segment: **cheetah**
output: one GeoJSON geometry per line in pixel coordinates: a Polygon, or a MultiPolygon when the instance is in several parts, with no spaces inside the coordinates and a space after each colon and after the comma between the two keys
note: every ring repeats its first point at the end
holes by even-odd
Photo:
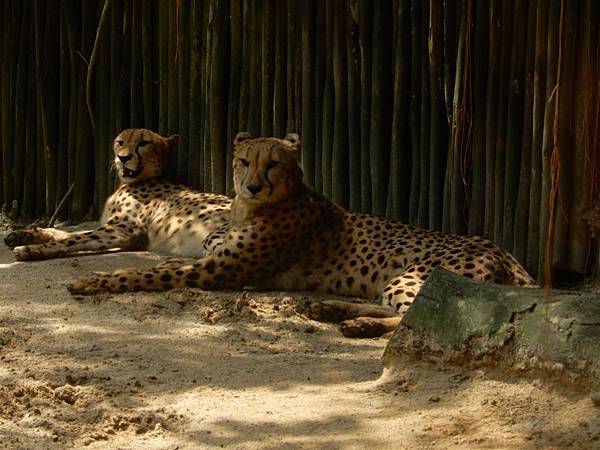
{"type": "Polygon", "coordinates": [[[110,273],[99,273],[76,280],[68,287],[72,293],[89,294],[98,292],[153,291],[187,286],[213,290],[252,287],[263,290],[314,290],[361,297],[374,301],[379,298],[384,305],[365,307],[375,318],[361,318],[365,308],[334,301],[323,302],[312,315],[323,316],[323,310],[329,310],[328,316],[337,315],[340,320],[357,319],[346,322],[347,336],[360,331],[374,335],[393,330],[427,278],[432,269],[438,266],[477,281],[527,286],[536,284],[514,257],[488,240],[475,236],[459,236],[420,228],[389,219],[349,212],[331,202],[304,184],[298,158],[300,139],[294,133],[283,138],[253,138],[247,133],[239,133],[234,140],[233,178],[236,195],[232,204],[230,220],[222,228],[220,237],[214,240],[212,253],[192,263],[175,268],[126,269],[110,273]]]}
{"type": "MultiPolygon", "coordinates": [[[[167,138],[147,129],[125,129],[114,140],[114,165],[121,184],[106,201],[101,220],[101,226],[95,230],[75,233],[49,228],[38,228],[14,231],[5,238],[6,245],[12,249],[16,259],[20,261],[39,260],[71,256],[83,253],[96,253],[114,250],[146,250],[184,257],[195,258],[202,257],[208,250],[202,243],[208,235],[223,225],[228,217],[231,199],[222,195],[194,191],[184,186],[172,183],[160,177],[164,173],[167,162],[179,142],[179,138],[176,134],[167,138]]],[[[210,241],[205,241],[206,245],[210,246],[210,241]]]]}

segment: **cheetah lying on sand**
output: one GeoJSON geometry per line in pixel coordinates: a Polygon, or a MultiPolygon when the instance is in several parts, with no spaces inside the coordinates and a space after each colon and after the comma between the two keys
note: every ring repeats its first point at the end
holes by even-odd
{"type": "Polygon", "coordinates": [[[179,139],[176,135],[165,138],[147,129],[128,129],[120,133],[114,140],[114,163],[122,185],[107,199],[101,221],[102,225],[97,230],[72,233],[50,228],[37,228],[12,232],[5,239],[6,245],[12,248],[16,259],[21,261],[46,259],[69,256],[85,252],[103,252],[116,249],[125,250],[150,250],[185,257],[199,257],[205,254],[202,243],[207,236],[227,221],[231,199],[221,195],[197,192],[183,186],[172,183],[160,178],[171,152],[175,151],[179,139]]]}
{"type": "MultiPolygon", "coordinates": [[[[213,240],[213,254],[179,267],[119,270],[113,273],[100,273],[78,279],[68,287],[73,294],[92,294],[97,292],[152,291],[187,286],[212,290],[254,287],[263,290],[316,290],[373,299],[381,298],[384,308],[367,305],[366,310],[381,319],[366,318],[346,324],[347,335],[368,328],[367,334],[380,334],[395,328],[401,315],[408,307],[433,268],[437,266],[476,280],[515,285],[530,286],[535,282],[511,255],[491,242],[476,236],[459,236],[430,231],[387,219],[347,212],[311,190],[304,184],[297,157],[299,142],[298,135],[288,135],[284,140],[273,138],[251,138],[247,133],[239,133],[234,142],[234,185],[236,196],[231,208],[231,220],[221,238],[213,240]]],[[[335,315],[340,319],[354,318],[364,312],[365,308],[343,302],[325,302],[315,306],[314,314],[321,317],[335,315]]]]}

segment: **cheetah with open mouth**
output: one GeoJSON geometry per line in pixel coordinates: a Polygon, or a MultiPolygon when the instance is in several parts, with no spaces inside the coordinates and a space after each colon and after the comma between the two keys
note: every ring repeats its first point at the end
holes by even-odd
{"type": "Polygon", "coordinates": [[[179,142],[177,134],[166,138],[146,129],[128,129],[121,132],[114,140],[114,164],[121,184],[106,201],[101,220],[102,225],[97,230],[81,232],[68,232],[50,228],[38,228],[14,231],[4,238],[6,245],[12,248],[16,259],[20,261],[38,260],[115,250],[147,250],[184,257],[200,257],[207,253],[205,238],[224,224],[228,219],[231,198],[221,195],[194,191],[188,187],[170,182],[162,178],[167,162],[179,142]]]}

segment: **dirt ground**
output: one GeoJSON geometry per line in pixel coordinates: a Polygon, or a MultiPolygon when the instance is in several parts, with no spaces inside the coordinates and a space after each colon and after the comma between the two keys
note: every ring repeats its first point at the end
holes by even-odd
{"type": "Polygon", "coordinates": [[[0,247],[0,447],[13,449],[78,448],[119,449],[274,448],[297,449],[503,448],[600,448],[600,408],[594,405],[589,394],[548,383],[495,372],[447,367],[437,368],[418,361],[407,361],[403,376],[386,383],[378,382],[386,339],[351,340],[343,338],[335,326],[312,321],[305,316],[306,304],[328,296],[293,293],[216,293],[189,289],[160,293],[73,297],[65,289],[65,281],[90,271],[155,264],[161,257],[143,252],[99,255],[30,263],[17,263],[3,243],[0,247]]]}

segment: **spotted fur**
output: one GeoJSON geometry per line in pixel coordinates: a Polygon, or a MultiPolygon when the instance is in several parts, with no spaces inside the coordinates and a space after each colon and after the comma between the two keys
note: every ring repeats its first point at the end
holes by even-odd
{"type": "Polygon", "coordinates": [[[157,267],[142,270],[128,269],[81,278],[69,286],[72,292],[86,294],[103,291],[118,292],[142,290],[161,290],[187,286],[208,289],[238,289],[249,286],[264,289],[293,290],[316,290],[363,297],[370,299],[381,298],[383,304],[393,306],[400,314],[408,307],[433,268],[438,266],[475,280],[516,285],[533,285],[534,281],[511,255],[488,240],[474,236],[459,236],[426,230],[388,219],[347,212],[308,188],[303,182],[297,156],[299,140],[297,135],[289,135],[285,139],[265,138],[254,139],[243,133],[236,136],[234,158],[234,184],[236,196],[231,206],[231,221],[206,239],[212,243],[212,254],[194,262],[176,267],[157,267]]]}
{"type": "Polygon", "coordinates": [[[47,259],[74,255],[84,252],[102,252],[110,250],[147,250],[187,257],[199,257],[205,254],[203,240],[212,232],[224,224],[228,216],[231,199],[221,195],[198,192],[160,178],[179,140],[177,135],[166,138],[147,129],[126,129],[114,139],[114,164],[121,184],[105,203],[100,227],[92,231],[70,233],[52,228],[23,230],[16,231],[6,236],[5,243],[12,248],[16,259],[21,261],[47,259]]]}

